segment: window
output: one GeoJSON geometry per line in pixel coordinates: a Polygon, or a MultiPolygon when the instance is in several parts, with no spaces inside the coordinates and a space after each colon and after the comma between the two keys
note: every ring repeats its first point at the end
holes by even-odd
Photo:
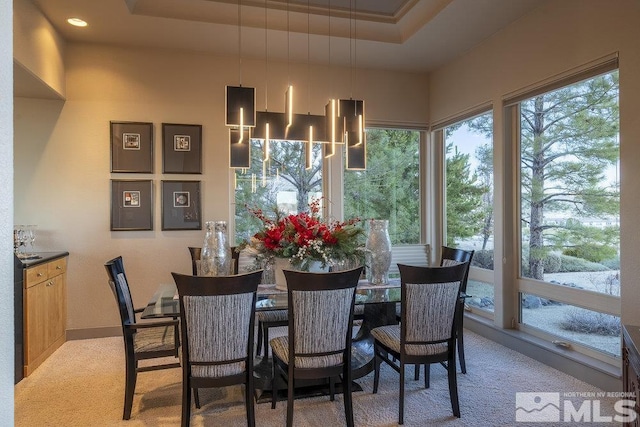
{"type": "Polygon", "coordinates": [[[321,144],[314,144],[311,170],[305,169],[305,144],[294,141],[272,141],[270,145],[270,160],[263,162],[263,147],[264,141],[253,139],[251,143],[251,167],[247,169],[240,169],[235,171],[235,241],[239,242],[252,236],[261,228],[261,222],[248,211],[246,206],[260,209],[268,215],[275,215],[275,210],[285,213],[296,213],[308,210],[311,201],[322,197],[322,167],[321,144]]]}
{"type": "Polygon", "coordinates": [[[520,183],[521,236],[520,253],[521,261],[522,323],[556,336],[560,336],[619,356],[619,339],[605,339],[610,333],[619,334],[619,262],[620,256],[619,237],[619,164],[618,71],[612,71],[525,99],[518,104],[520,129],[520,183]],[[553,300],[555,304],[541,305],[534,302],[539,298],[553,300]],[[544,316],[536,314],[541,310],[546,311],[544,316]],[[534,308],[527,306],[532,299],[534,308]]]}
{"type": "Polygon", "coordinates": [[[390,129],[367,129],[367,169],[362,171],[344,171],[344,218],[363,218],[388,219],[390,237],[393,245],[406,244],[419,244],[421,239],[419,167],[420,157],[420,131],[390,129]]]}
{"type": "MultiPolygon", "coordinates": [[[[493,151],[493,116],[490,112],[466,120],[460,121],[444,128],[445,186],[445,241],[447,246],[475,251],[471,266],[487,270],[493,270],[493,151]]],[[[466,300],[469,306],[489,311],[494,311],[494,289],[490,274],[481,276],[476,272],[470,274],[466,292],[473,297],[466,300]]]]}

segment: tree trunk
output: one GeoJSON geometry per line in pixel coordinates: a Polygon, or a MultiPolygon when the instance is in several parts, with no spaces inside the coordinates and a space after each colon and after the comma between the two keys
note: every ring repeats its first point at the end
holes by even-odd
{"type": "Polygon", "coordinates": [[[535,107],[532,152],[531,196],[529,232],[530,230],[529,251],[529,267],[530,277],[537,279],[542,280],[544,275],[544,260],[545,256],[544,251],[543,229],[542,228],[544,216],[544,182],[545,178],[544,171],[544,139],[543,135],[544,123],[544,109],[543,96],[538,96],[533,103],[535,107]]]}

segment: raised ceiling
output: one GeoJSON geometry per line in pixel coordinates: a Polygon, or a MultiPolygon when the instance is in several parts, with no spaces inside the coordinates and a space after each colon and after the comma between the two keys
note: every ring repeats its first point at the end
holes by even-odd
{"type": "Polygon", "coordinates": [[[247,58],[265,58],[265,39],[268,58],[304,62],[338,64],[348,66],[420,72],[427,72],[462,54],[530,11],[542,0],[207,0],[33,0],[64,38],[68,41],[209,52],[219,55],[241,55],[247,58]],[[90,24],[85,28],[73,27],[66,23],[68,17],[80,17],[90,24]],[[240,21],[242,30],[237,30],[240,21]]]}

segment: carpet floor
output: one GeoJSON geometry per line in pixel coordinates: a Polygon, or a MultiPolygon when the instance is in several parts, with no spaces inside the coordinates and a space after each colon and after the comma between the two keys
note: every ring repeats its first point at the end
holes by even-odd
{"type": "MultiPolygon", "coordinates": [[[[68,341],[31,375],[15,386],[15,426],[180,426],[181,406],[181,369],[147,372],[138,375],[131,420],[121,421],[124,390],[124,354],[122,337],[68,341]]],[[[516,422],[516,392],[559,393],[579,408],[585,397],[567,398],[568,393],[597,393],[599,389],[468,331],[465,331],[465,347],[467,358],[467,374],[458,373],[458,388],[462,418],[452,416],[445,368],[434,365],[431,370],[431,387],[423,389],[423,380],[413,381],[413,366],[407,373],[405,416],[405,426],[526,426],[525,422],[516,422]]],[[[398,408],[398,374],[383,363],[378,394],[372,394],[373,373],[357,380],[364,390],[353,394],[353,409],[356,426],[397,426],[398,408]]],[[[235,386],[222,389],[201,390],[202,408],[192,410],[191,426],[246,426],[242,387],[235,386]]],[[[342,396],[338,395],[333,403],[326,396],[296,400],[294,408],[294,426],[323,427],[344,425],[344,410],[342,396]]],[[[256,405],[256,426],[285,426],[286,402],[279,402],[274,411],[268,403],[256,405]]],[[[599,414],[607,416],[615,415],[613,398],[599,399],[599,414]]],[[[584,425],[617,425],[613,422],[589,422],[584,425]]],[[[532,423],[537,426],[546,424],[532,423]]]]}

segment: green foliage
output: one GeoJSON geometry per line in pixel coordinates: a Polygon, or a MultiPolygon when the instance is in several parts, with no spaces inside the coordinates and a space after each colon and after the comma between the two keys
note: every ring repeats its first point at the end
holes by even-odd
{"type": "Polygon", "coordinates": [[[588,261],[584,259],[565,255],[561,255],[561,267],[558,273],[577,272],[587,272],[604,271],[609,270],[605,266],[601,264],[588,261]]]}
{"type": "Polygon", "coordinates": [[[344,171],[344,218],[379,219],[389,219],[389,236],[393,244],[420,243],[419,214],[420,210],[419,177],[419,132],[390,129],[369,129],[367,133],[367,169],[363,171],[344,171]]]}
{"type": "Polygon", "coordinates": [[[472,237],[480,233],[482,229],[482,220],[485,214],[483,210],[482,197],[487,191],[487,187],[478,182],[478,176],[470,171],[469,155],[458,152],[453,142],[447,144],[446,153],[447,217],[447,245],[456,246],[456,241],[472,237]]]}

